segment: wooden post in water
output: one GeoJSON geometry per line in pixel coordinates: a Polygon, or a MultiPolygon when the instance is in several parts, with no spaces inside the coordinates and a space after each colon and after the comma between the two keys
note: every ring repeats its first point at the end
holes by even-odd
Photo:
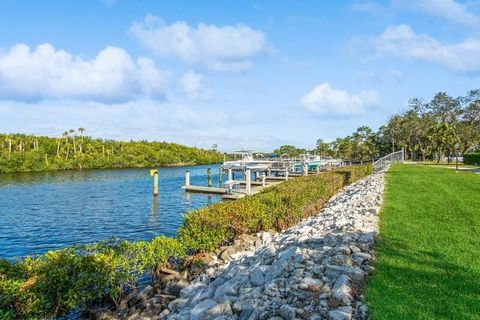
{"type": "Polygon", "coordinates": [[[191,186],[190,185],[190,173],[191,172],[187,171],[185,173],[185,187],[191,186]]]}
{"type": "Polygon", "coordinates": [[[248,168],[245,172],[246,184],[246,194],[249,195],[251,194],[251,172],[248,168]]]}
{"type": "Polygon", "coordinates": [[[230,167],[228,170],[228,180],[233,180],[233,177],[232,170],[230,167]]]}
{"type": "Polygon", "coordinates": [[[285,180],[288,180],[288,175],[289,173],[287,169],[285,172],[285,180]]]}
{"type": "Polygon", "coordinates": [[[211,168],[209,168],[207,169],[208,183],[208,187],[212,187],[212,172],[211,168]]]}
{"type": "Polygon", "coordinates": [[[320,167],[321,166],[317,165],[316,169],[317,175],[320,171],[320,167]]]}
{"type": "Polygon", "coordinates": [[[221,188],[223,181],[223,169],[220,165],[219,170],[219,177],[218,179],[219,185],[221,188]]]}
{"type": "Polygon", "coordinates": [[[308,175],[308,163],[304,163],[303,168],[303,175],[306,176],[308,175]]]}
{"type": "Polygon", "coordinates": [[[266,182],[266,178],[265,171],[262,175],[262,186],[264,187],[266,182]]]}
{"type": "Polygon", "coordinates": [[[153,176],[154,180],[153,190],[153,194],[155,197],[158,196],[158,171],[157,169],[153,169],[151,170],[150,171],[150,175],[153,176]]]}

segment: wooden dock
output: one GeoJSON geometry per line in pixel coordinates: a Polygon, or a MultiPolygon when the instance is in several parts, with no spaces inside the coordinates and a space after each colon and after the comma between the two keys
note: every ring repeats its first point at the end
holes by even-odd
{"type": "Polygon", "coordinates": [[[199,193],[218,194],[227,194],[228,190],[225,188],[203,186],[187,185],[189,186],[185,186],[181,187],[186,190],[184,191],[195,193],[199,193]]]}
{"type": "MultiPolygon", "coordinates": [[[[248,195],[252,195],[260,192],[266,188],[283,182],[291,178],[300,177],[304,175],[299,172],[286,172],[282,170],[278,170],[275,174],[262,177],[256,176],[257,180],[251,180],[250,170],[247,170],[247,174],[245,176],[245,180],[234,181],[236,186],[240,186],[243,188],[235,188],[233,189],[225,187],[202,186],[190,185],[190,174],[188,170],[185,175],[185,184],[182,188],[187,192],[196,193],[221,195],[223,200],[234,200],[242,198],[248,195]],[[284,175],[277,176],[283,172],[284,175]],[[265,179],[264,183],[261,179],[265,179]]],[[[212,186],[212,174],[210,168],[208,171],[208,184],[212,186]]],[[[308,174],[317,174],[317,171],[309,171],[308,174]]]]}
{"type": "Polygon", "coordinates": [[[283,181],[288,180],[283,176],[268,176],[264,179],[266,179],[266,181],[283,181]]]}

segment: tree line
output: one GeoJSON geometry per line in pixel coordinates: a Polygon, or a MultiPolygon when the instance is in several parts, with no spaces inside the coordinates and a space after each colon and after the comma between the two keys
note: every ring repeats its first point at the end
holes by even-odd
{"type": "Polygon", "coordinates": [[[474,150],[480,150],[480,89],[470,91],[464,96],[455,98],[444,92],[438,92],[429,102],[419,98],[410,99],[405,111],[391,116],[385,125],[381,126],[377,132],[366,126],[359,127],[354,133],[342,138],[338,138],[331,142],[326,142],[322,139],[317,140],[316,147],[312,150],[297,148],[291,145],[285,145],[273,151],[278,155],[286,153],[293,157],[308,152],[326,157],[330,157],[355,160],[363,160],[376,158],[404,148],[406,159],[417,161],[434,160],[439,161],[447,157],[448,161],[456,154],[462,154],[474,150]]]}
{"type": "Polygon", "coordinates": [[[55,138],[50,137],[20,134],[0,134],[0,172],[40,171],[70,169],[117,168],[129,168],[177,165],[186,165],[220,163],[223,159],[223,154],[217,151],[184,146],[179,144],[163,142],[133,141],[121,141],[97,139],[85,135],[86,130],[82,128],[65,131],[61,137],[55,138]]]}

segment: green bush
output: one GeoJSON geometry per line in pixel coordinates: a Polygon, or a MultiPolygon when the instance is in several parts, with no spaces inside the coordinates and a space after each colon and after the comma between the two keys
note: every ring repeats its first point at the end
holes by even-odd
{"type": "Polygon", "coordinates": [[[355,166],[317,175],[307,176],[289,180],[277,186],[266,189],[255,196],[242,198],[233,202],[224,202],[211,205],[207,207],[192,211],[186,215],[183,225],[179,230],[179,240],[186,248],[201,252],[207,252],[215,249],[225,242],[232,242],[236,236],[245,233],[253,233],[263,230],[282,230],[317,212],[331,196],[335,194],[341,187],[362,178],[371,173],[371,166],[355,166]]]}
{"type": "Polygon", "coordinates": [[[176,239],[164,237],[158,237],[149,242],[108,241],[92,245],[70,248],[48,252],[36,258],[27,258],[13,263],[6,260],[0,260],[0,319],[21,318],[42,318],[62,315],[74,309],[86,305],[98,298],[108,298],[115,302],[119,301],[125,288],[134,286],[139,275],[143,274],[148,271],[154,272],[165,264],[169,257],[183,257],[186,253],[176,239]]]}
{"type": "Polygon", "coordinates": [[[464,164],[473,165],[480,165],[480,153],[467,153],[463,155],[463,162],[464,164]]]}

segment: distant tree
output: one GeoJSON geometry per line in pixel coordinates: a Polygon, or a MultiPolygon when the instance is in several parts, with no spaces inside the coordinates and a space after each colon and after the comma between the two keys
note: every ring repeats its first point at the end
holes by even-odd
{"type": "Polygon", "coordinates": [[[283,145],[279,148],[274,150],[274,153],[278,155],[288,154],[291,157],[295,157],[301,155],[299,154],[304,154],[307,152],[306,149],[300,148],[298,148],[292,145],[283,145]]]}
{"type": "Polygon", "coordinates": [[[330,144],[327,143],[322,140],[324,139],[318,139],[316,145],[314,152],[324,158],[328,155],[332,155],[331,154],[330,144]]]}

